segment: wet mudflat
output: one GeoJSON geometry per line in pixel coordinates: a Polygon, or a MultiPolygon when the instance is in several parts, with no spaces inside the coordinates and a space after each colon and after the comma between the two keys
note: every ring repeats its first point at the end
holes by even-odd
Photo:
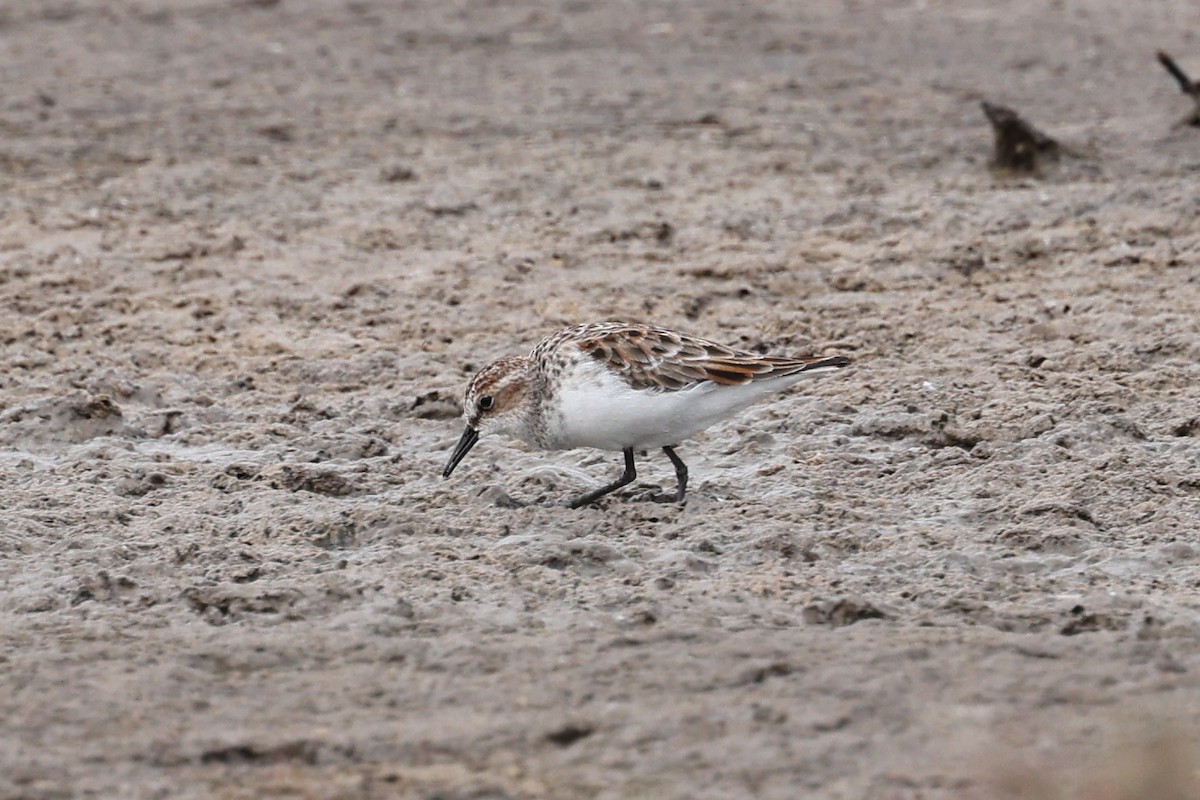
{"type": "Polygon", "coordinates": [[[571,3],[77,2],[0,9],[0,431],[0,797],[877,798],[1194,797],[1200,680],[1200,131],[1181,123],[1193,106],[1154,59],[1160,47],[1200,74],[1195,4],[1047,3],[571,3]],[[448,482],[439,473],[460,431],[457,398],[472,371],[569,323],[612,318],[654,322],[756,350],[850,354],[856,366],[760,405],[679,448],[693,475],[687,506],[658,502],[675,480],[661,453],[640,462],[638,483],[592,508],[569,511],[562,503],[620,472],[618,453],[544,453],[485,439],[448,482]],[[1033,175],[996,173],[982,100],[1014,108],[1065,148],[1033,175]]]}

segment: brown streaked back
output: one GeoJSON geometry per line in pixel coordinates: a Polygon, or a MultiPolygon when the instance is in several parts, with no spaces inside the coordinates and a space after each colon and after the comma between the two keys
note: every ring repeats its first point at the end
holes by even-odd
{"type": "Polygon", "coordinates": [[[560,346],[569,342],[618,373],[634,388],[676,391],[707,380],[722,385],[740,385],[759,380],[786,376],[808,371],[834,369],[847,366],[851,361],[845,356],[819,357],[793,357],[763,356],[654,326],[625,323],[601,323],[570,329],[572,335],[564,336],[556,343],[560,346]]]}

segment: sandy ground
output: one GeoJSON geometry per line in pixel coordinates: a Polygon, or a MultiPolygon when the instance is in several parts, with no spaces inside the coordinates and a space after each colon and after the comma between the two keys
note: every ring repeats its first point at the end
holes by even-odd
{"type": "Polygon", "coordinates": [[[508,3],[24,0],[0,8],[0,791],[2,798],[1002,798],[1200,798],[1200,719],[1200,130],[1176,125],[1192,105],[1153,58],[1160,46],[1200,76],[1200,4],[1171,2],[618,2],[508,3]],[[486,439],[448,482],[439,473],[460,431],[457,400],[472,370],[567,324],[611,317],[649,321],[759,350],[851,354],[855,367],[762,404],[681,447],[694,481],[685,508],[656,500],[675,484],[661,453],[644,460],[638,484],[592,508],[570,512],[562,502],[617,475],[620,456],[591,451],[545,454],[486,439]],[[1034,178],[993,174],[981,98],[1014,107],[1070,150],[1034,178]]]}

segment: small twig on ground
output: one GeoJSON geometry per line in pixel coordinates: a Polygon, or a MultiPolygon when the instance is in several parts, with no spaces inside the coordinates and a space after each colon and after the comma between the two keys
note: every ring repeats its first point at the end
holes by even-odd
{"type": "Polygon", "coordinates": [[[1157,59],[1179,84],[1182,92],[1192,98],[1196,105],[1196,109],[1183,121],[1188,125],[1200,127],[1200,82],[1194,81],[1186,74],[1166,52],[1161,50],[1157,52],[1157,59]]]}
{"type": "Polygon", "coordinates": [[[1057,156],[1060,148],[1057,141],[1035,129],[1011,109],[984,101],[980,104],[994,130],[995,138],[993,157],[991,164],[994,168],[1030,173],[1037,171],[1039,155],[1057,156]]]}

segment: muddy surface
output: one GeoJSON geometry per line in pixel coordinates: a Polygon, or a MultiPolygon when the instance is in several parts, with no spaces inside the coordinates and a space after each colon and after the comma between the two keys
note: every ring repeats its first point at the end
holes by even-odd
{"type": "Polygon", "coordinates": [[[1200,6],[1190,2],[966,3],[461,3],[29,0],[0,8],[0,719],[0,796],[16,798],[731,798],[1196,797],[1200,666],[1200,130],[1179,124],[1193,106],[1154,58],[1159,47],[1200,75],[1200,6]],[[797,388],[682,445],[694,482],[685,508],[658,500],[675,486],[670,463],[651,453],[633,487],[578,512],[561,504],[620,473],[619,455],[587,451],[548,454],[486,439],[447,482],[439,473],[460,431],[456,401],[472,370],[568,324],[611,317],[654,322],[756,350],[850,354],[853,369],[797,388]],[[983,100],[1012,108],[1063,146],[1034,176],[995,173],[983,100]]]}

